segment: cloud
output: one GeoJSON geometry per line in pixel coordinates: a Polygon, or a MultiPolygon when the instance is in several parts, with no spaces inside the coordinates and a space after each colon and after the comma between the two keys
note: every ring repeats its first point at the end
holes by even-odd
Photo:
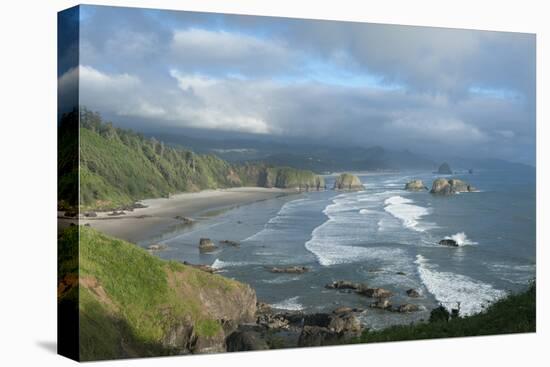
{"type": "MultiPolygon", "coordinates": [[[[87,15],[81,31],[81,102],[107,115],[134,118],[154,129],[165,126],[202,128],[217,131],[233,131],[332,141],[344,144],[381,145],[395,149],[408,149],[427,153],[444,149],[449,154],[472,156],[479,155],[512,159],[534,160],[535,122],[535,37],[527,34],[342,22],[159,11],[101,7],[87,15]]],[[[60,85],[69,83],[69,74],[60,77],[60,85]]]]}
{"type": "Polygon", "coordinates": [[[212,71],[217,68],[222,68],[224,72],[235,72],[256,74],[270,72],[276,72],[291,67],[297,57],[296,52],[291,51],[284,42],[272,39],[265,39],[245,34],[220,30],[215,31],[197,28],[175,30],[170,46],[171,51],[178,66],[193,71],[206,68],[212,71]]]}

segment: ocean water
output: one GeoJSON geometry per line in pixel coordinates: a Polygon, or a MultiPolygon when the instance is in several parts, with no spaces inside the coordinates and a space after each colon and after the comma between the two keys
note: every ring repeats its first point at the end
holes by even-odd
{"type": "MultiPolygon", "coordinates": [[[[197,225],[163,239],[168,249],[158,254],[164,258],[213,265],[226,276],[248,283],[256,290],[258,299],[282,310],[303,310],[307,312],[330,311],[339,306],[359,307],[367,309],[361,316],[362,322],[370,328],[378,329],[394,324],[404,324],[428,318],[430,310],[440,304],[450,309],[460,305],[460,314],[467,315],[479,312],[490,303],[512,292],[524,289],[535,276],[535,170],[507,171],[478,170],[473,174],[452,175],[474,185],[480,191],[447,197],[434,196],[426,192],[408,192],[402,189],[410,179],[422,179],[427,187],[439,176],[429,172],[414,171],[360,175],[365,190],[357,192],[313,192],[287,196],[235,208],[214,216],[204,212],[197,225]],[[420,306],[421,312],[402,314],[367,308],[373,300],[356,294],[325,289],[325,284],[336,280],[349,280],[389,289],[394,293],[392,304],[414,303],[420,306]],[[216,241],[228,239],[241,242],[240,248],[220,245],[218,252],[199,254],[198,241],[203,236],[216,241]],[[312,269],[304,274],[274,274],[268,271],[271,266],[304,265],[312,269]],[[437,244],[443,238],[452,238],[460,244],[457,249],[437,244]],[[404,291],[411,288],[419,290],[422,297],[409,299],[404,291]]],[[[329,188],[334,179],[327,177],[329,188]]]]}

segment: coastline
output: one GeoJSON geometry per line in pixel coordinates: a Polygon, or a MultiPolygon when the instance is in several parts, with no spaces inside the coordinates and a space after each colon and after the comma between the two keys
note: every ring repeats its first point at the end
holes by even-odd
{"type": "Polygon", "coordinates": [[[159,198],[147,199],[140,201],[146,208],[137,208],[120,216],[109,216],[107,212],[98,212],[96,218],[80,217],[79,222],[84,225],[88,225],[108,235],[135,243],[158,237],[187,224],[175,217],[179,216],[193,219],[202,213],[226,209],[283,196],[300,193],[300,191],[292,189],[249,187],[234,188],[210,190],[190,193],[182,193],[174,195],[169,198],[159,198]]]}

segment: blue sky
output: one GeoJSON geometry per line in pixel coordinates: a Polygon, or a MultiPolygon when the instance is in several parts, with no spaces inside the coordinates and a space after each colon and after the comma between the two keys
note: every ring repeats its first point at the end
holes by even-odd
{"type": "MultiPolygon", "coordinates": [[[[450,155],[487,158],[498,158],[535,164],[535,35],[525,34],[311,20],[88,6],[82,6],[80,14],[80,77],[81,103],[128,127],[147,126],[149,131],[156,128],[207,129],[213,134],[231,132],[289,137],[363,146],[381,145],[390,149],[409,150],[429,154],[443,149],[450,155]]],[[[70,80],[70,69],[59,80],[70,80]]]]}

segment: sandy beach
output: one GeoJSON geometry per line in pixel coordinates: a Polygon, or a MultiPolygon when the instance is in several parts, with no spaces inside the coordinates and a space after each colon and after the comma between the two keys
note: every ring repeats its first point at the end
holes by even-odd
{"type": "Polygon", "coordinates": [[[138,242],[157,237],[186,225],[182,217],[186,217],[195,220],[197,216],[204,215],[209,213],[276,197],[291,194],[298,191],[273,188],[242,187],[226,189],[209,190],[193,193],[185,193],[174,195],[169,198],[163,198],[147,199],[140,202],[147,207],[128,211],[123,215],[109,217],[108,212],[98,212],[95,218],[80,218],[80,224],[87,224],[109,235],[133,242],[138,242]]]}

